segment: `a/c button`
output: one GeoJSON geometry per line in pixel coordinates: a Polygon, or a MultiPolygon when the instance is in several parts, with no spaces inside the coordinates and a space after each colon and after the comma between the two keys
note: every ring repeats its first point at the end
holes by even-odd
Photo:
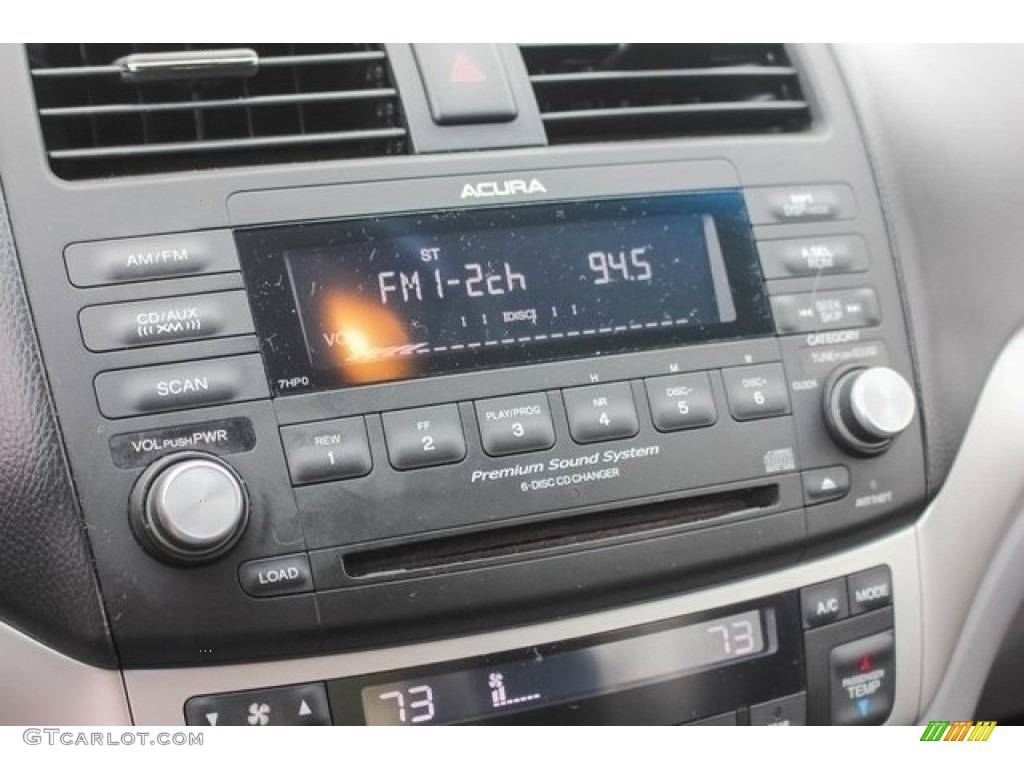
{"type": "Polygon", "coordinates": [[[817,627],[841,619],[846,618],[849,614],[846,585],[845,579],[841,578],[807,587],[801,590],[801,598],[804,627],[809,628],[817,627]]]}

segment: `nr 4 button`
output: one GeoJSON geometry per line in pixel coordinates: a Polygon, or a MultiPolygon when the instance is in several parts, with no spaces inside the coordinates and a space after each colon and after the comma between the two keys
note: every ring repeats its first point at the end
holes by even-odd
{"type": "Polygon", "coordinates": [[[550,448],[556,442],[547,395],[542,392],[513,397],[499,398],[477,402],[475,407],[480,429],[482,444],[486,453],[492,456],[501,456],[550,448]]]}
{"type": "Polygon", "coordinates": [[[457,405],[444,405],[387,413],[382,416],[390,463],[397,469],[402,470],[442,465],[461,461],[466,455],[465,440],[457,405]]]}
{"type": "Polygon", "coordinates": [[[790,413],[786,379],[782,365],[778,363],[727,369],[722,371],[730,412],[735,420],[742,421],[779,416],[790,413]]]}
{"type": "Polygon", "coordinates": [[[294,485],[298,485],[363,476],[371,472],[372,462],[365,425],[362,416],[301,425],[282,427],[281,434],[291,478],[294,485]]]}
{"type": "Polygon", "coordinates": [[[563,392],[571,436],[578,443],[590,443],[635,436],[639,430],[639,423],[631,388],[627,382],[570,389],[563,392]]]}

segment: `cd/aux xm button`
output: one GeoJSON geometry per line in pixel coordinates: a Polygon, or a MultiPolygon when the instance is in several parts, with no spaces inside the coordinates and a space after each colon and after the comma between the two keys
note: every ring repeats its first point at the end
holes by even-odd
{"type": "Polygon", "coordinates": [[[182,341],[215,338],[254,333],[247,299],[243,291],[230,291],[147,301],[87,307],[80,313],[79,320],[86,347],[93,351],[104,351],[182,341]]]}
{"type": "Polygon", "coordinates": [[[258,354],[100,373],[96,378],[94,384],[100,411],[109,418],[120,418],[265,398],[269,395],[264,369],[258,354]]]}
{"type": "Polygon", "coordinates": [[[475,405],[484,451],[491,456],[501,456],[547,449],[554,445],[555,435],[547,396],[543,392],[479,401],[475,405]]]}

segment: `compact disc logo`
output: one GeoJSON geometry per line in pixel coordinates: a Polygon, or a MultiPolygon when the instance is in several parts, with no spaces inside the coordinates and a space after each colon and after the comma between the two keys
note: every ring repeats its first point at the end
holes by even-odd
{"type": "Polygon", "coordinates": [[[517,195],[527,195],[547,192],[546,188],[537,178],[527,180],[519,179],[512,179],[497,181],[485,181],[474,184],[466,183],[463,188],[461,195],[461,199],[474,198],[482,198],[501,197],[517,195]]]}

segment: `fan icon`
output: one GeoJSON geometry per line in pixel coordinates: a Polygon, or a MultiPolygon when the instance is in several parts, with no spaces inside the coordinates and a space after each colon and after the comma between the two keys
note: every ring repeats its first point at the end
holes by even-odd
{"type": "Polygon", "coordinates": [[[270,718],[269,716],[271,709],[269,705],[264,703],[252,703],[248,709],[249,714],[247,721],[250,726],[268,726],[270,718]]]}

